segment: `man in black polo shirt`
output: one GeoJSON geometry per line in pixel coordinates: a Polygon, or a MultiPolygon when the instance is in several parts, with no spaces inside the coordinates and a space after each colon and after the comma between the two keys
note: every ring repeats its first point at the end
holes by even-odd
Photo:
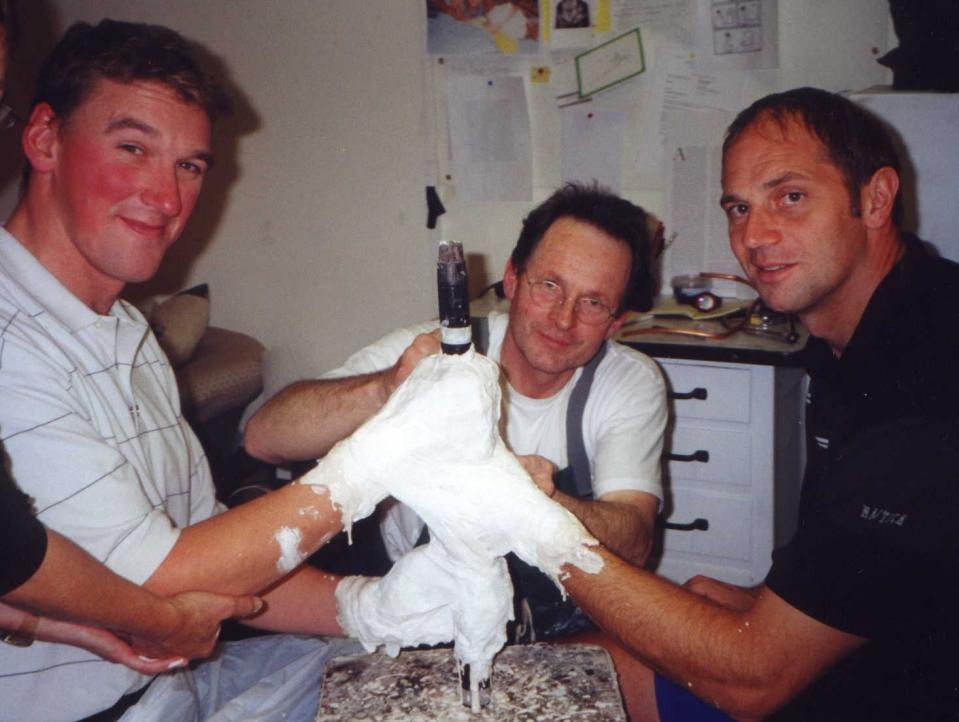
{"type": "Polygon", "coordinates": [[[633,720],[773,719],[806,720],[934,720],[959,718],[959,674],[954,655],[959,643],[959,523],[959,387],[951,373],[959,358],[959,265],[932,256],[919,240],[900,231],[898,160],[881,123],[849,100],[817,89],[803,88],[760,99],[733,122],[725,140],[722,206],[727,215],[732,249],[766,303],[776,310],[797,314],[813,336],[807,347],[810,384],[807,400],[808,460],[797,533],[775,556],[764,585],[748,590],[697,576],[680,589],[603,551],[605,567],[597,576],[571,569],[565,586],[582,608],[628,649],[615,660],[633,720]]]}

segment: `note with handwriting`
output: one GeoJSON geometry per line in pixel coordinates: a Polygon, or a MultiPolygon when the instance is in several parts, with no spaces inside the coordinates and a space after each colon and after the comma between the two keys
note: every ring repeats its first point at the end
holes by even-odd
{"type": "Polygon", "coordinates": [[[639,29],[637,28],[576,56],[576,66],[579,98],[584,98],[620,83],[643,72],[645,68],[642,42],[639,29]]]}

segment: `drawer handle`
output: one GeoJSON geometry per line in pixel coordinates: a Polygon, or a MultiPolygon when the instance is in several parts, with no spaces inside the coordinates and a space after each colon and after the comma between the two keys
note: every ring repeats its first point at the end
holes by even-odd
{"type": "Polygon", "coordinates": [[[708,392],[706,388],[701,387],[697,387],[689,392],[671,392],[670,397],[675,400],[688,400],[692,399],[701,400],[706,400],[708,396],[708,392]]]}
{"type": "Polygon", "coordinates": [[[667,454],[667,459],[670,461],[685,462],[697,462],[708,463],[710,456],[708,450],[698,450],[691,454],[677,454],[671,453],[667,454]]]}
{"type": "Polygon", "coordinates": [[[662,521],[662,528],[680,531],[694,531],[698,530],[705,531],[709,530],[709,523],[707,519],[703,518],[695,518],[692,522],[686,523],[682,523],[662,521]]]}

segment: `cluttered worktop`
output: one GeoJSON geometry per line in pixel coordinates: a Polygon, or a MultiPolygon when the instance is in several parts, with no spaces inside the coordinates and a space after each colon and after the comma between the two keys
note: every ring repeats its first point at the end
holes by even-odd
{"type": "MultiPolygon", "coordinates": [[[[800,354],[808,339],[808,331],[797,321],[769,311],[760,305],[751,309],[753,301],[734,298],[722,298],[718,307],[709,311],[698,311],[692,305],[676,303],[672,296],[664,295],[656,298],[653,308],[647,313],[630,312],[624,325],[614,338],[653,357],[740,363],[787,367],[801,367],[800,354]],[[739,330],[730,332],[739,323],[739,330]]],[[[495,293],[492,287],[469,305],[472,316],[482,316],[494,311],[506,313],[510,302],[495,293]]]]}
{"type": "Polygon", "coordinates": [[[752,301],[724,297],[719,308],[701,312],[689,305],[676,303],[671,296],[659,296],[652,310],[646,313],[631,313],[614,339],[656,357],[756,364],[789,367],[801,366],[800,354],[808,339],[808,331],[797,321],[769,311],[760,304],[754,306],[752,301]]]}

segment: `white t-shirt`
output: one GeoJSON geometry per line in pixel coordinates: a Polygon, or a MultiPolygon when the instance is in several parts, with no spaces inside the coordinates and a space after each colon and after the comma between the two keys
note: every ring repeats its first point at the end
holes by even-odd
{"type": "MultiPolygon", "coordinates": [[[[614,491],[627,490],[645,491],[662,500],[661,455],[667,412],[665,385],[659,368],[649,357],[629,347],[612,342],[597,369],[583,415],[583,438],[592,473],[594,499],[614,491]]],[[[537,454],[548,459],[560,469],[568,466],[566,442],[566,412],[572,391],[582,373],[580,367],[560,391],[547,399],[533,399],[522,395],[503,382],[505,441],[516,454],[537,454]]],[[[327,380],[375,372],[392,366],[419,333],[430,332],[439,326],[433,321],[394,331],[349,357],[342,367],[323,375],[327,380]]],[[[421,525],[412,512],[395,504],[384,517],[381,526],[389,553],[395,560],[416,542],[421,525]]],[[[508,314],[492,313],[489,317],[489,346],[486,356],[498,362],[508,323],[508,314]]]]}
{"type": "MultiPolygon", "coordinates": [[[[181,413],[176,381],[168,360],[142,315],[128,303],[118,300],[107,315],[98,315],[74,296],[5,230],[0,229],[0,436],[14,481],[32,498],[40,521],[69,538],[117,573],[139,584],[148,579],[175,545],[181,529],[220,512],[205,453],[181,413]]],[[[0,719],[74,720],[108,707],[124,694],[140,688],[150,678],[71,646],[38,642],[23,650],[0,644],[0,719]]]]}

